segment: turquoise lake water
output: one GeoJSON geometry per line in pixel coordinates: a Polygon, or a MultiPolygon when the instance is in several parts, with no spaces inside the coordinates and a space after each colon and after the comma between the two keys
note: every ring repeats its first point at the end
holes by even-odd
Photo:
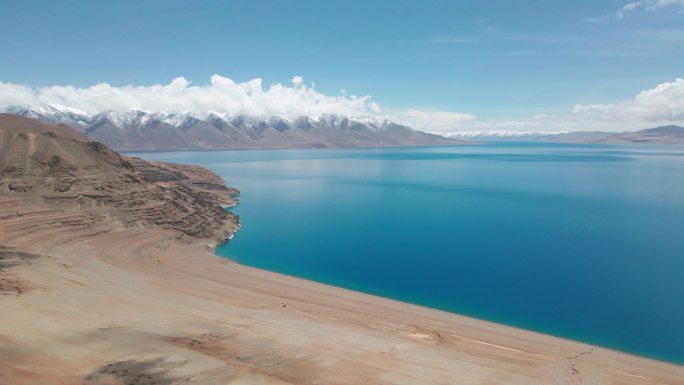
{"type": "Polygon", "coordinates": [[[241,217],[243,227],[230,243],[217,250],[219,254],[244,264],[578,340],[684,364],[684,147],[523,144],[494,144],[467,146],[419,148],[159,152],[131,154],[142,158],[204,165],[241,190],[241,204],[233,210],[241,217]]]}

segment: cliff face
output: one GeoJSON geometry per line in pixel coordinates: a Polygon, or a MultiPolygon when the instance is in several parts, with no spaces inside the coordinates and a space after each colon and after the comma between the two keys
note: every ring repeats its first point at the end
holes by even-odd
{"type": "Polygon", "coordinates": [[[226,238],[237,226],[238,218],[223,208],[236,204],[237,190],[226,186],[220,178],[202,167],[145,161],[140,159],[121,156],[104,145],[90,140],[66,126],[47,125],[31,119],[4,114],[0,114],[0,193],[18,196],[26,200],[38,200],[61,206],[69,206],[102,211],[114,218],[126,228],[158,226],[175,230],[185,236],[215,239],[226,238]]]}

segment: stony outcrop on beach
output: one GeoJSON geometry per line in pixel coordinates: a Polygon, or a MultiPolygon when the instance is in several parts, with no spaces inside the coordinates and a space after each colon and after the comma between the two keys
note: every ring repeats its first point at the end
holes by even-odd
{"type": "MultiPolygon", "coordinates": [[[[29,119],[0,115],[0,385],[24,385],[329,384],[333,385],[472,384],[563,385],[574,384],[681,385],[684,368],[597,347],[324,285],[244,266],[214,255],[208,245],[231,234],[238,225],[236,217],[221,208],[235,203],[236,190],[225,186],[222,180],[204,168],[152,162],[121,156],[65,127],[45,125],[29,119]]],[[[287,231],[287,218],[273,218],[283,222],[283,231],[287,231]]]]}

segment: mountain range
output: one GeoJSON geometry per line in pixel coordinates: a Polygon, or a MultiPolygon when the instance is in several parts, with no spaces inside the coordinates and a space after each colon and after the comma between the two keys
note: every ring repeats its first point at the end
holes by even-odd
{"type": "Polygon", "coordinates": [[[35,119],[48,124],[65,124],[94,140],[120,151],[151,150],[253,149],[266,148],[313,148],[453,145],[474,142],[498,141],[576,143],[635,144],[641,143],[664,144],[684,144],[684,127],[670,125],[636,131],[613,132],[601,131],[548,132],[504,132],[500,131],[460,132],[439,135],[416,130],[389,120],[372,117],[355,118],[336,115],[325,115],[317,117],[300,116],[295,118],[281,116],[259,117],[244,115],[220,115],[212,113],[199,114],[187,113],[180,114],[131,110],[108,111],[92,115],[71,107],[52,104],[48,105],[17,105],[4,108],[2,112],[35,119]]]}
{"type": "Polygon", "coordinates": [[[365,118],[353,118],[335,115],[326,115],[314,118],[305,116],[290,118],[281,116],[259,117],[242,115],[192,114],[177,114],[131,110],[119,111],[109,111],[93,115],[68,107],[56,105],[12,106],[5,108],[4,112],[34,119],[50,124],[65,124],[95,140],[117,150],[180,150],[225,149],[290,148],[362,147],[441,145],[458,144],[458,140],[415,130],[388,120],[369,117],[365,118]]]}
{"type": "Polygon", "coordinates": [[[616,144],[637,144],[641,143],[662,144],[684,144],[684,127],[673,125],[668,125],[636,131],[610,132],[602,131],[583,131],[554,133],[536,132],[524,132],[520,133],[495,131],[471,132],[457,132],[447,136],[451,138],[464,141],[487,142],[493,141],[500,142],[544,142],[567,143],[593,143],[616,144]]]}

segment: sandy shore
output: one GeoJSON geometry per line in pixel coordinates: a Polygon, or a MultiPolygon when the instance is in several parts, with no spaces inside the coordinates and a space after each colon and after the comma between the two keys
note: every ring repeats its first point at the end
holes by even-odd
{"type": "Polygon", "coordinates": [[[0,248],[2,268],[0,275],[0,385],[37,384],[329,384],[684,384],[684,368],[596,347],[319,284],[235,264],[210,253],[209,240],[191,240],[164,229],[133,230],[124,228],[99,209],[60,209],[0,195],[0,248]]]}

